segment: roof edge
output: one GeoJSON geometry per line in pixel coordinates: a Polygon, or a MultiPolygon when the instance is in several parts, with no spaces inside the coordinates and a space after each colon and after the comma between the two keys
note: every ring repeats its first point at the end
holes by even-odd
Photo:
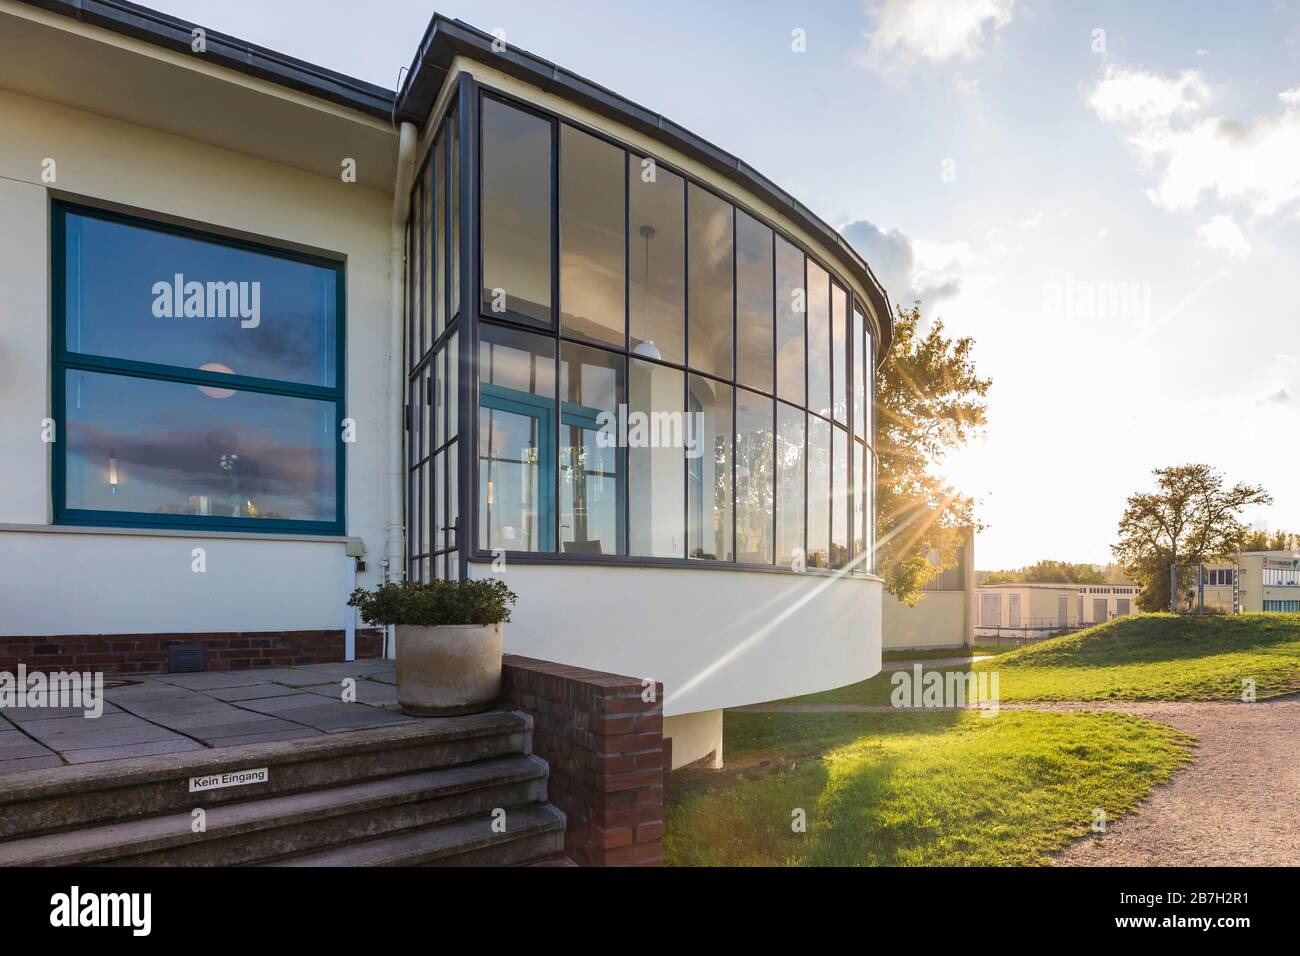
{"type": "Polygon", "coordinates": [[[206,50],[202,57],[206,61],[376,117],[391,121],[397,96],[393,91],[245,41],[125,0],[19,0],[24,4],[177,52],[192,55],[193,29],[204,30],[206,50]]]}

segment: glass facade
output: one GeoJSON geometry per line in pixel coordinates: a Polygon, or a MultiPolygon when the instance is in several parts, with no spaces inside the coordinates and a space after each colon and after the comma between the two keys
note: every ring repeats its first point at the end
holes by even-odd
{"type": "MultiPolygon", "coordinates": [[[[477,286],[476,341],[466,351],[476,365],[474,485],[475,551],[485,560],[490,554],[650,560],[864,572],[871,569],[873,463],[869,378],[874,359],[866,310],[834,272],[770,224],[706,186],[606,137],[489,90],[477,91],[478,139],[468,153],[477,159],[478,257],[465,271],[477,286]]],[[[462,227],[438,208],[459,209],[455,156],[442,157],[451,176],[439,180],[438,145],[429,172],[414,188],[411,250],[417,257],[462,227]]],[[[415,481],[411,501],[455,502],[456,454],[446,415],[435,415],[426,439],[420,418],[412,431],[412,467],[437,471],[440,483],[415,481]]],[[[446,363],[412,363],[412,396],[426,388],[454,402],[446,363]]],[[[412,530],[413,556],[455,554],[454,525],[420,538],[412,530]]],[[[444,355],[460,318],[450,290],[431,294],[447,308],[446,332],[433,331],[433,353],[444,355]]],[[[416,267],[407,305],[417,316],[435,279],[416,267]]],[[[451,563],[434,561],[433,575],[446,574],[451,563]]]]}

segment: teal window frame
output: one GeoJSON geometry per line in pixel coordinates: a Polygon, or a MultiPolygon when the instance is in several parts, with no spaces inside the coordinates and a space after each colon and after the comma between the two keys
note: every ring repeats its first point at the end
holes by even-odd
{"type": "MultiPolygon", "coordinates": [[[[538,507],[539,551],[555,551],[557,517],[556,508],[556,447],[558,434],[555,425],[555,398],[537,395],[489,383],[479,383],[479,407],[537,419],[539,440],[538,449],[538,507]]],[[[476,445],[475,450],[478,468],[483,468],[481,452],[476,445]]]]}
{"type": "Polygon", "coordinates": [[[57,199],[51,202],[50,259],[51,263],[52,415],[55,425],[51,475],[54,524],[91,527],[147,528],[204,531],[241,531],[274,534],[346,535],[346,447],[342,431],[345,409],[346,268],[341,261],[229,237],[199,229],[57,199]],[[84,371],[309,399],[335,405],[335,517],[333,521],[245,518],[69,508],[66,503],[66,378],[68,371],[84,371]],[[310,264],[333,271],[336,275],[335,384],[329,387],[223,373],[68,351],[67,346],[66,256],[66,219],[70,213],[310,264]]]}
{"type": "MultiPolygon", "coordinates": [[[[615,473],[616,494],[615,498],[616,556],[626,555],[627,550],[627,523],[626,504],[627,482],[627,461],[626,448],[622,446],[615,446],[615,473]]],[[[561,428],[570,427],[588,431],[599,432],[603,427],[599,420],[601,410],[566,401],[562,402],[561,415],[561,428]]],[[[562,553],[578,553],[564,551],[557,534],[557,549],[562,553]]]]}

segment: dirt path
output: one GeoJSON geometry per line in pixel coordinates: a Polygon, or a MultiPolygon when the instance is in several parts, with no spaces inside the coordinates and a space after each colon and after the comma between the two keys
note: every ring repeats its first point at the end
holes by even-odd
{"type": "MultiPolygon", "coordinates": [[[[1104,837],[1083,839],[1058,855],[1057,865],[1110,866],[1300,865],[1300,695],[1252,704],[1208,702],[1052,702],[1002,705],[1002,710],[1031,709],[1062,711],[1119,711],[1168,724],[1199,738],[1192,763],[1154,791],[1137,811],[1110,825],[1104,837]]],[[[893,712],[890,706],[811,705],[757,705],[737,709],[754,712],[816,713],[893,712]]]]}

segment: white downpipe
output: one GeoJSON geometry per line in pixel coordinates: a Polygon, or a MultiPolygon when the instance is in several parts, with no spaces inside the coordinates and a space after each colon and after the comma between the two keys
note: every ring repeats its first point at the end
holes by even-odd
{"type": "MultiPolygon", "coordinates": [[[[403,358],[406,235],[417,135],[416,125],[404,121],[400,127],[391,221],[389,262],[390,282],[388,409],[388,512],[384,568],[385,581],[398,581],[405,577],[402,530],[404,505],[403,458],[404,423],[403,382],[404,377],[403,358]]],[[[386,639],[386,656],[391,656],[395,648],[395,638],[390,627],[386,639]]]]}

